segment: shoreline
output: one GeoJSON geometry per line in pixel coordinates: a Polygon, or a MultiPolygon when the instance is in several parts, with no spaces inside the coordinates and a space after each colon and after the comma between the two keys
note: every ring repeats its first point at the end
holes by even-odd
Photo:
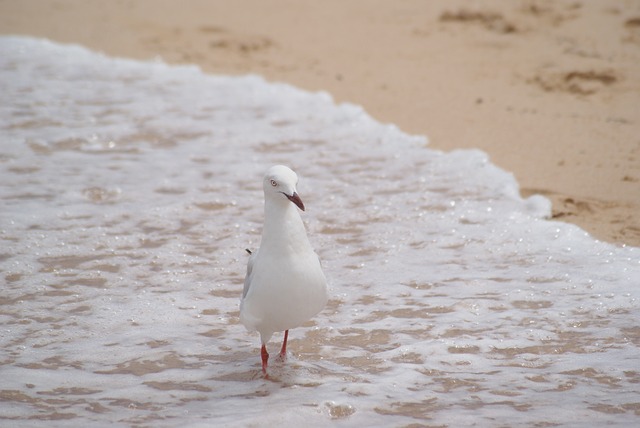
{"type": "Polygon", "coordinates": [[[640,62],[640,3],[633,9],[624,1],[609,2],[606,6],[594,1],[560,4],[548,1],[502,3],[492,0],[471,9],[463,0],[427,3],[412,1],[395,4],[379,1],[356,0],[345,4],[336,0],[319,3],[305,2],[244,0],[230,4],[219,1],[192,0],[186,3],[173,0],[124,2],[108,2],[11,0],[0,3],[0,34],[17,34],[48,38],[57,42],[79,44],[110,55],[146,60],[159,56],[169,64],[198,64],[205,72],[230,75],[259,74],[271,81],[282,81],[310,91],[327,90],[337,102],[359,103],[377,121],[394,124],[409,134],[428,135],[429,147],[439,150],[478,148],[488,153],[493,163],[514,174],[525,197],[538,192],[552,200],[554,219],[577,224],[597,239],[621,245],[640,246],[640,62]]]}

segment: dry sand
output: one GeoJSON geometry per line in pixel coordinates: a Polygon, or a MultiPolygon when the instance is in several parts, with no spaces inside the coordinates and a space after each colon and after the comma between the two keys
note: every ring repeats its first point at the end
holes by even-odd
{"type": "Polygon", "coordinates": [[[640,1],[609,0],[605,1],[510,0],[466,1],[299,0],[241,0],[237,1],[179,0],[100,1],[94,0],[0,0],[0,34],[26,34],[84,46],[115,56],[149,59],[159,56],[169,63],[197,63],[207,72],[226,74],[258,73],[270,80],[287,82],[305,89],[329,91],[337,100],[360,104],[379,121],[394,123],[408,133],[429,135],[432,149],[479,148],[489,153],[493,162],[516,175],[524,195],[540,193],[552,199],[555,219],[576,223],[598,239],[640,247],[640,1]]]}

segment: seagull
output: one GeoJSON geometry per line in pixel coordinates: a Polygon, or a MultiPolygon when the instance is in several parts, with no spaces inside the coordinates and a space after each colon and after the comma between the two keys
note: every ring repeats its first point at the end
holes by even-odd
{"type": "Polygon", "coordinates": [[[284,331],[284,337],[280,355],[282,359],[286,358],[286,349],[289,329],[299,326],[320,312],[327,303],[327,286],[320,262],[309,241],[298,208],[304,212],[305,207],[296,190],[298,178],[295,172],[283,165],[277,165],[268,169],[263,179],[264,201],[264,222],[260,246],[258,250],[250,253],[240,307],[240,321],[250,331],[259,331],[261,341],[262,373],[267,377],[268,354],[266,345],[275,332],[284,331]]]}

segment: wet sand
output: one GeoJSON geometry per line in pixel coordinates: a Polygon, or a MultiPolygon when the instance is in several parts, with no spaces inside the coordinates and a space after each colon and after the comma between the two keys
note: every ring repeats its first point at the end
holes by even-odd
{"type": "Polygon", "coordinates": [[[406,132],[429,136],[431,148],[447,151],[462,148],[478,148],[488,152],[493,162],[516,175],[525,196],[539,192],[552,200],[554,218],[579,225],[600,240],[640,247],[640,1],[530,1],[504,2],[493,0],[471,5],[464,1],[430,2],[413,1],[389,2],[371,0],[308,2],[242,0],[237,2],[155,0],[99,2],[95,1],[10,0],[0,2],[0,34],[26,34],[68,43],[78,43],[110,55],[146,59],[159,57],[170,63],[197,63],[207,72],[225,74],[255,73],[307,89],[329,91],[337,101],[359,104],[378,120],[396,124],[406,132]]]}

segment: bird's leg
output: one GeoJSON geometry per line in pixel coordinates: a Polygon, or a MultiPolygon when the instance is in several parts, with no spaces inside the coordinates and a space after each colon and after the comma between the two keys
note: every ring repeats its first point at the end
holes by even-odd
{"type": "Polygon", "coordinates": [[[267,368],[269,355],[266,348],[266,344],[263,344],[261,349],[262,365],[262,370],[264,375],[267,376],[267,368]]]}
{"type": "Polygon", "coordinates": [[[279,355],[282,360],[286,359],[286,351],[288,335],[288,330],[285,330],[283,344],[279,355]]]}

